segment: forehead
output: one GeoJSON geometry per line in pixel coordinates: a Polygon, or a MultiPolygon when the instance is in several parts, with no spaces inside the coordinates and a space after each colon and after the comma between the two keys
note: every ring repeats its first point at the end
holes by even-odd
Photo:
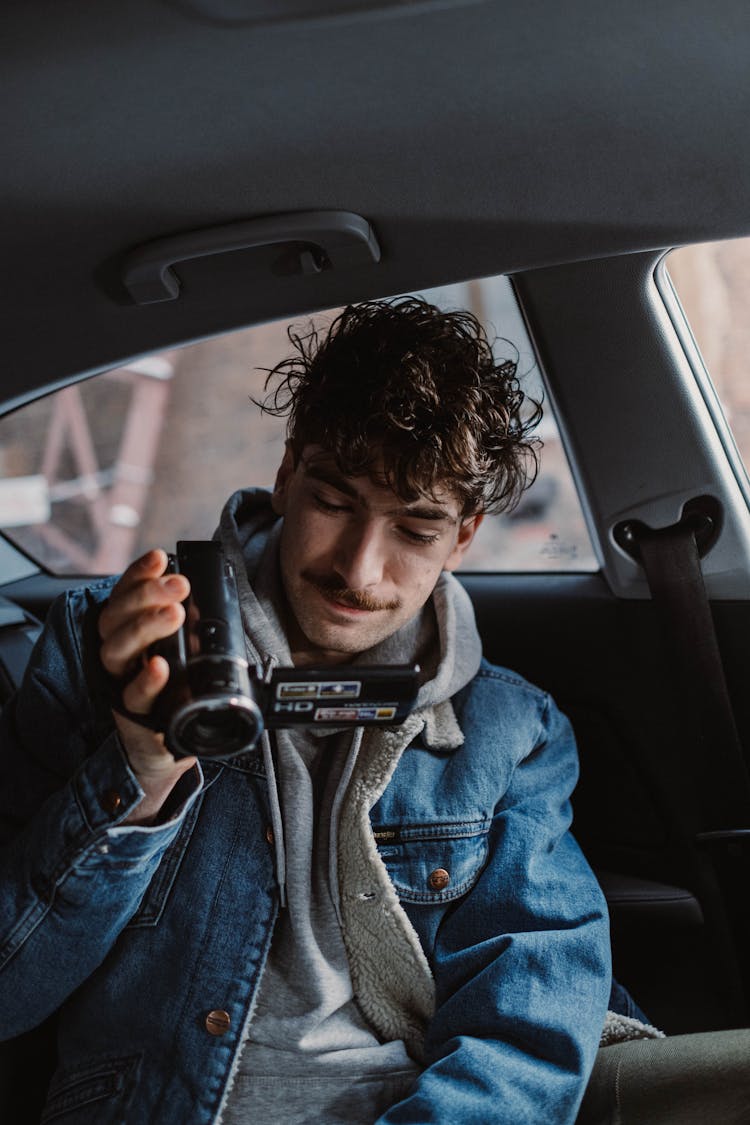
{"type": "Polygon", "coordinates": [[[412,512],[426,518],[456,520],[460,511],[459,501],[448,486],[440,484],[416,496],[402,497],[390,484],[383,469],[382,458],[374,458],[371,472],[349,476],[340,470],[333,455],[320,447],[308,446],[303,449],[298,468],[305,477],[327,484],[350,496],[368,508],[375,510],[412,512]]]}

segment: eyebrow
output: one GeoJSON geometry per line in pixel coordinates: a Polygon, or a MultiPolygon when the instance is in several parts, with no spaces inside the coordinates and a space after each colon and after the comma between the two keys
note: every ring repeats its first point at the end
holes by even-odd
{"type": "MultiPolygon", "coordinates": [[[[325,483],[360,503],[366,508],[370,508],[369,501],[348,480],[333,469],[328,469],[324,466],[304,462],[306,474],[309,478],[325,483]]],[[[389,510],[383,514],[390,516],[401,516],[437,522],[458,523],[457,519],[440,506],[433,506],[419,501],[413,505],[405,505],[389,510]]]]}

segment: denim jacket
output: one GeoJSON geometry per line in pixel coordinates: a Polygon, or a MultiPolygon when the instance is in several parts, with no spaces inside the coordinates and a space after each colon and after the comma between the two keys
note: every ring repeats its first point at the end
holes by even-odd
{"type": "MultiPolygon", "coordinates": [[[[143,795],[115,731],[106,697],[98,692],[96,609],[112,588],[108,580],[55,602],[20,692],[3,714],[0,759],[0,1040],[18,1035],[57,1010],[59,1066],[52,1079],[43,1120],[80,1125],[205,1125],[217,1123],[252,1011],[279,907],[262,756],[254,750],[224,762],[204,761],[181,780],[160,824],[148,827],[122,825],[143,795]]],[[[449,749],[431,744],[417,715],[377,784],[366,776],[380,760],[375,742],[341,824],[338,843],[340,905],[356,998],[380,1035],[404,1035],[424,1067],[410,1095],[378,1118],[378,1125],[573,1123],[596,1052],[610,988],[608,923],[602,893],[568,830],[577,759],[571,730],[548,696],[511,673],[484,663],[478,675],[452,702],[464,743],[449,749]]]]}

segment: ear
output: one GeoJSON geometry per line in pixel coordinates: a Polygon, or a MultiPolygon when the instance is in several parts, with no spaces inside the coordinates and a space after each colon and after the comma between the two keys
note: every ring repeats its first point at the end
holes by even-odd
{"type": "Polygon", "coordinates": [[[478,529],[484,518],[483,512],[462,520],[460,525],[455,546],[442,567],[446,571],[453,571],[458,567],[471,544],[478,529]]]}
{"type": "Polygon", "coordinates": [[[277,472],[271,500],[273,511],[280,516],[285,515],[288,487],[296,467],[291,445],[287,442],[284,456],[277,472]]]}

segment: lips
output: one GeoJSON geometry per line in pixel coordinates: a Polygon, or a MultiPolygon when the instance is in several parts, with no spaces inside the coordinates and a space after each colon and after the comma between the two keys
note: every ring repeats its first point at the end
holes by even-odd
{"type": "Polygon", "coordinates": [[[308,573],[301,575],[322,597],[328,604],[343,612],[358,613],[370,613],[384,610],[391,611],[399,609],[401,604],[400,599],[394,599],[390,601],[379,601],[364,591],[350,590],[327,578],[319,578],[308,573]]]}
{"type": "Polygon", "coordinates": [[[332,594],[318,588],[318,591],[329,606],[343,614],[354,616],[364,616],[377,610],[352,605],[339,599],[332,594]]]}

